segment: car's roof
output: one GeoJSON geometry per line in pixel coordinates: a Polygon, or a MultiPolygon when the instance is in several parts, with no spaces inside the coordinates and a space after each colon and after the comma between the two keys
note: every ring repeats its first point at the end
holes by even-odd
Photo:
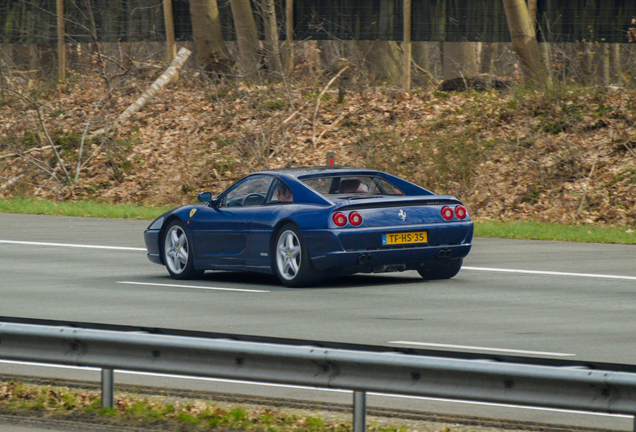
{"type": "Polygon", "coordinates": [[[334,204],[306,185],[302,180],[306,178],[336,176],[378,176],[386,179],[408,196],[434,195],[434,193],[400,178],[381,171],[361,167],[345,166],[315,166],[312,167],[287,168],[270,170],[265,170],[251,173],[249,176],[258,175],[267,175],[278,176],[283,179],[292,190],[295,195],[304,190],[313,195],[315,199],[314,202],[320,201],[320,204],[334,204]]]}
{"type": "Polygon", "coordinates": [[[302,176],[316,174],[327,174],[334,173],[332,174],[359,172],[379,172],[375,170],[360,167],[344,166],[316,166],[314,167],[286,168],[273,170],[259,171],[258,174],[286,174],[297,178],[302,176]]]}

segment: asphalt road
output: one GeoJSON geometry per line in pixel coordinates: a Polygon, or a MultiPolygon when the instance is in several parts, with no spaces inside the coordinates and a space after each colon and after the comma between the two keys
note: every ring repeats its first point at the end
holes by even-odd
{"type": "MultiPolygon", "coordinates": [[[[415,272],[381,275],[356,275],[330,280],[313,289],[286,289],[270,276],[208,271],[203,280],[183,282],[170,279],[165,269],[146,260],[142,234],[149,222],[6,214],[0,214],[0,315],[182,329],[393,346],[408,346],[620,363],[636,364],[636,246],[486,239],[477,238],[462,271],[453,280],[426,282],[415,272]]],[[[0,365],[0,373],[10,373],[14,366],[0,365]]]]}
{"type": "Polygon", "coordinates": [[[447,345],[453,349],[498,352],[633,364],[636,360],[634,337],[636,326],[636,247],[630,246],[485,239],[477,239],[461,273],[452,280],[426,282],[415,272],[379,275],[356,275],[332,280],[312,289],[285,289],[273,277],[236,273],[207,272],[203,280],[182,282],[170,279],[165,268],[148,262],[143,251],[143,231],[148,222],[135,221],[0,214],[0,315],[121,324],[382,345],[425,346],[447,345]],[[99,246],[134,249],[102,249],[39,244],[7,243],[3,241],[99,246]],[[540,273],[507,273],[495,269],[536,271],[540,273]]]}

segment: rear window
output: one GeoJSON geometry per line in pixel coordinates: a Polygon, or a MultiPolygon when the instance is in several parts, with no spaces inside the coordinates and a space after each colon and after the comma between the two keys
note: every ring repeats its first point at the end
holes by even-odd
{"type": "Polygon", "coordinates": [[[331,176],[327,177],[322,177],[301,179],[302,182],[323,195],[404,195],[404,193],[394,185],[383,178],[372,176],[331,176]]]}

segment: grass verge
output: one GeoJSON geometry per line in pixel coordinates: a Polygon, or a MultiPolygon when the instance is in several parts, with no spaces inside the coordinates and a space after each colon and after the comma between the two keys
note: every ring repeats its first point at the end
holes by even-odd
{"type": "MultiPolygon", "coordinates": [[[[110,409],[101,408],[100,392],[47,385],[34,385],[12,380],[0,382],[0,412],[9,412],[24,415],[35,415],[42,417],[108,425],[145,427],[154,430],[177,430],[182,432],[207,430],[236,431],[254,431],[281,432],[286,431],[327,432],[350,432],[352,427],[350,422],[328,421],[317,415],[307,415],[284,411],[278,408],[218,404],[211,401],[178,399],[161,396],[142,397],[136,394],[116,392],[114,408],[110,409]]],[[[367,429],[372,432],[409,432],[413,430],[403,426],[389,426],[370,423],[367,429]]]]}
{"type": "MultiPolygon", "coordinates": [[[[475,236],[480,237],[518,239],[527,239],[597,243],[636,244],[636,227],[608,227],[584,225],[577,226],[525,221],[506,222],[496,221],[477,221],[475,225],[475,236]]],[[[71,202],[58,202],[28,198],[16,198],[0,200],[0,213],[14,213],[111,218],[152,220],[173,207],[171,206],[153,207],[131,204],[104,204],[87,201],[71,202]]]]}
{"type": "Polygon", "coordinates": [[[111,218],[152,220],[175,206],[151,207],[133,204],[106,204],[87,201],[69,202],[58,202],[28,198],[15,198],[0,200],[0,213],[10,213],[73,216],[111,218]]]}
{"type": "Polygon", "coordinates": [[[636,244],[636,228],[620,227],[604,227],[584,225],[578,226],[565,225],[527,221],[506,222],[494,221],[475,222],[475,236],[482,237],[516,239],[528,239],[593,243],[636,244]]]}

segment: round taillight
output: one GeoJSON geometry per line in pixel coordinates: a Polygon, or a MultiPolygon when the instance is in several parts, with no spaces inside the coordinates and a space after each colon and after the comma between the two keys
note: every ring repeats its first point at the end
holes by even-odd
{"type": "Polygon", "coordinates": [[[338,212],[333,214],[332,218],[334,223],[339,227],[341,227],[345,225],[347,221],[347,217],[342,213],[338,212]]]}
{"type": "Polygon", "coordinates": [[[452,208],[448,206],[444,206],[441,210],[441,214],[443,218],[443,219],[447,221],[452,219],[454,214],[454,213],[452,208]]]}
{"type": "Polygon", "coordinates": [[[458,218],[463,220],[467,215],[467,211],[465,207],[461,205],[455,207],[455,214],[457,217],[458,218]]]}
{"type": "Polygon", "coordinates": [[[355,226],[359,226],[361,224],[362,220],[362,219],[361,215],[357,212],[354,211],[349,214],[349,218],[348,218],[350,223],[355,226]]]}

